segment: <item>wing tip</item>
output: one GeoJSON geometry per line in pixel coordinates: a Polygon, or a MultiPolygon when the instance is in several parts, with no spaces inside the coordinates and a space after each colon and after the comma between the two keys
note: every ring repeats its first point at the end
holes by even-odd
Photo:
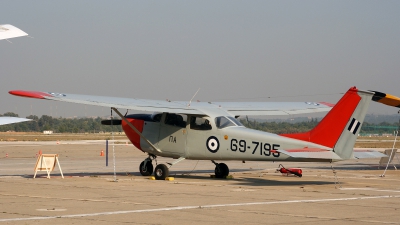
{"type": "Polygon", "coordinates": [[[52,96],[49,94],[44,92],[32,91],[16,90],[13,90],[9,91],[9,94],[22,97],[34,98],[41,99],[45,99],[45,97],[50,96],[52,96]]]}

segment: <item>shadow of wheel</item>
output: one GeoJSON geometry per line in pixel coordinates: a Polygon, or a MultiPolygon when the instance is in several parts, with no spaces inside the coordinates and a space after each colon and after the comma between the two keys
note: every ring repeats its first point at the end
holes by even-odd
{"type": "Polygon", "coordinates": [[[223,178],[229,175],[229,170],[228,166],[224,163],[218,163],[215,168],[215,177],[218,178],[223,178]]]}

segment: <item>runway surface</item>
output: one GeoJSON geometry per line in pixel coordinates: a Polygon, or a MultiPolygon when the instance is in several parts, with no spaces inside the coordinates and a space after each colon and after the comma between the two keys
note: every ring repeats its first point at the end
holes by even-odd
{"type": "MultiPolygon", "coordinates": [[[[105,157],[100,155],[102,149],[105,153],[105,141],[71,141],[67,142],[0,142],[0,224],[41,224],[45,223],[62,224],[295,224],[400,224],[400,172],[390,166],[385,177],[380,177],[384,168],[378,168],[378,159],[344,161],[333,164],[337,175],[337,183],[329,163],[284,163],[285,167],[303,168],[303,177],[283,176],[275,171],[279,164],[271,162],[225,162],[229,167],[234,179],[214,179],[209,176],[214,173],[214,165],[208,161],[195,161],[185,160],[173,166],[169,175],[175,179],[171,181],[156,181],[140,175],[138,171],[139,164],[147,156],[131,145],[119,144],[114,146],[116,176],[114,176],[113,147],[109,145],[109,166],[105,167],[105,157]],[[58,167],[51,174],[51,179],[46,179],[46,172],[38,172],[38,177],[33,179],[36,156],[40,149],[43,154],[49,153],[58,154],[64,177],[62,180],[58,167]]],[[[158,163],[173,162],[169,159],[158,158],[158,163]]]]}

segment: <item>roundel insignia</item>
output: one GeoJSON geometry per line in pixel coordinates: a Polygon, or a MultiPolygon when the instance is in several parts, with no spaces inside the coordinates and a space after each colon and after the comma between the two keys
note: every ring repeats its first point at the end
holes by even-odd
{"type": "Polygon", "coordinates": [[[215,153],[219,150],[219,143],[218,139],[214,136],[210,136],[207,140],[207,144],[206,142],[207,148],[210,152],[215,153]]]}

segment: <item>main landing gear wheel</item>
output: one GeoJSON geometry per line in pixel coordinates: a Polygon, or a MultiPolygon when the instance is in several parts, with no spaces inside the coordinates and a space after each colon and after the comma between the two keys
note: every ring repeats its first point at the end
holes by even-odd
{"type": "Polygon", "coordinates": [[[151,176],[151,175],[153,172],[153,166],[151,161],[147,161],[146,165],[144,167],[145,161],[144,161],[140,164],[139,169],[139,170],[142,176],[151,176]]]}
{"type": "Polygon", "coordinates": [[[228,166],[224,163],[217,163],[215,169],[215,177],[218,178],[223,178],[229,175],[229,170],[228,166]]]}
{"type": "Polygon", "coordinates": [[[167,178],[169,174],[169,170],[167,166],[163,164],[158,164],[160,165],[157,165],[154,171],[154,175],[156,180],[165,180],[166,176],[167,178]]]}

